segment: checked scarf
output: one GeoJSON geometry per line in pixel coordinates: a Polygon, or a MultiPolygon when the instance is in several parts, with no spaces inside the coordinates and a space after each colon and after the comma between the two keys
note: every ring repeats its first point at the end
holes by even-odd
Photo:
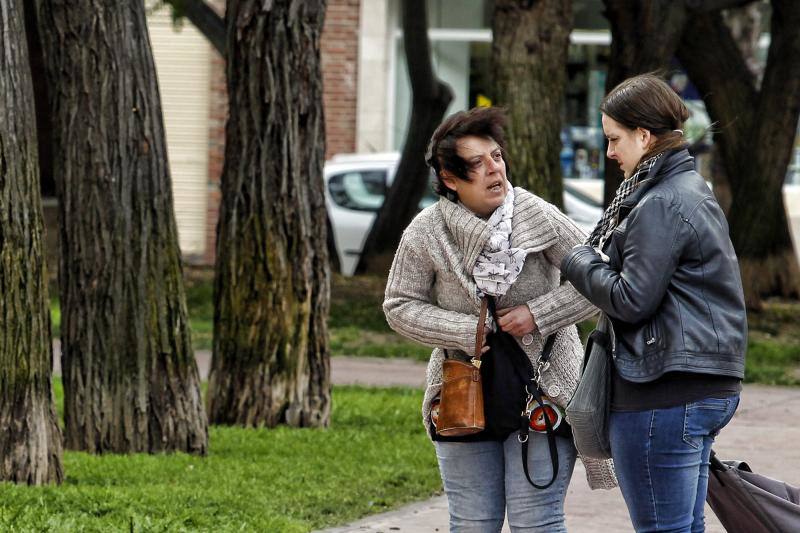
{"type": "Polygon", "coordinates": [[[638,187],[642,183],[648,179],[650,173],[657,160],[663,155],[663,151],[639,163],[633,175],[622,182],[615,193],[615,196],[609,206],[604,212],[601,219],[595,227],[587,239],[586,244],[600,250],[610,234],[618,224],[618,213],[621,205],[638,187]]]}

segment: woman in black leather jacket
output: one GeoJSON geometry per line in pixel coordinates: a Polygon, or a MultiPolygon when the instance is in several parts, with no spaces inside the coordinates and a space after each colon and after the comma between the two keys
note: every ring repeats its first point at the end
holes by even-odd
{"type": "Polygon", "coordinates": [[[586,244],[575,248],[562,262],[562,272],[580,293],[608,315],[614,327],[614,371],[610,436],[618,480],[636,531],[703,531],[710,451],[715,435],[729,422],[738,404],[744,370],[747,322],[739,269],[724,215],[704,179],[695,171],[693,158],[688,153],[681,128],[689,113],[683,103],[664,81],[654,75],[642,75],[624,81],[606,96],[601,106],[603,128],[608,141],[608,157],[618,162],[626,178],[586,244]]]}

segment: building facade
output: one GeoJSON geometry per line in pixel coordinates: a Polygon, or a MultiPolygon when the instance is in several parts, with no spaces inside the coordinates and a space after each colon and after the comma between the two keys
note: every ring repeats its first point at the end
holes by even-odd
{"type": "MultiPolygon", "coordinates": [[[[224,158],[224,131],[227,108],[223,60],[188,22],[176,30],[166,8],[151,13],[149,22],[164,108],[181,249],[188,263],[213,265],[220,193],[219,184],[224,158]]],[[[403,144],[409,117],[411,96],[403,48],[403,34],[400,24],[400,0],[329,0],[321,42],[326,130],[326,159],[341,153],[373,153],[399,150],[403,144]]],[[[611,38],[608,24],[604,17],[602,0],[573,0],[574,24],[568,58],[561,159],[564,176],[592,178],[602,177],[604,141],[598,108],[604,92],[611,38]]],[[[433,64],[438,76],[452,87],[455,97],[447,113],[491,103],[489,68],[492,35],[490,27],[492,0],[430,0],[426,3],[433,64]]],[[[688,137],[710,143],[709,122],[701,99],[678,69],[670,81],[692,109],[693,116],[686,128],[688,137]]],[[[800,183],[800,145],[794,163],[793,179],[800,183]]],[[[800,236],[800,207],[790,214],[800,236]]],[[[219,9],[223,0],[214,2],[219,9]]]]}

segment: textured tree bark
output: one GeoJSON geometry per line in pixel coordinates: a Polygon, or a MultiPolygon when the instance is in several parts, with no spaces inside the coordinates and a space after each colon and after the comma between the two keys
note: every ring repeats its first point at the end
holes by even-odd
{"type": "Polygon", "coordinates": [[[37,7],[50,90],[61,234],[60,288],[62,312],[62,364],[65,398],[65,441],[67,448],[96,452],[148,452],[181,451],[203,455],[207,448],[207,425],[200,395],[199,378],[190,339],[160,100],[143,5],[139,0],[94,0],[77,3],[58,0],[38,0],[37,7]]]}
{"type": "Polygon", "coordinates": [[[0,0],[0,294],[0,453],[0,480],[31,484],[60,483],[63,479],[61,432],[58,426],[51,386],[52,358],[51,328],[43,243],[43,225],[32,87],[21,0],[0,0]]]}
{"type": "Polygon", "coordinates": [[[797,297],[800,293],[800,271],[793,248],[783,204],[782,189],[800,114],[800,17],[800,4],[791,0],[772,0],[771,44],[760,90],[720,13],[692,13],[677,55],[702,95],[712,120],[719,123],[714,138],[719,147],[731,189],[732,201],[729,220],[732,240],[738,253],[747,303],[752,308],[759,308],[763,297],[773,295],[797,297]]]}
{"type": "Polygon", "coordinates": [[[322,175],[324,156],[324,126],[320,61],[320,38],[326,5],[324,0],[265,2],[250,0],[232,0],[227,3],[228,41],[227,73],[230,113],[226,134],[226,157],[221,183],[222,193],[216,255],[214,346],[208,391],[210,419],[213,423],[271,427],[280,424],[301,427],[328,426],[330,413],[330,377],[327,322],[330,283],[326,239],[326,216],[322,175]]]}
{"type": "Polygon", "coordinates": [[[427,146],[434,131],[441,121],[453,97],[452,88],[437,78],[433,69],[428,34],[427,13],[424,0],[402,0],[402,11],[403,41],[412,93],[412,106],[409,126],[401,157],[393,183],[365,241],[357,270],[358,273],[387,274],[395,251],[404,230],[417,213],[419,204],[428,186],[430,173],[425,161],[427,146]]]}
{"type": "MultiPolygon", "coordinates": [[[[610,60],[606,84],[606,94],[627,78],[643,73],[666,70],[675,54],[681,39],[686,19],[686,11],[682,2],[675,2],[671,0],[655,0],[644,2],[637,0],[604,0],[606,17],[610,22],[612,36],[610,60]]],[[[609,204],[623,179],[623,174],[616,161],[606,158],[605,163],[604,205],[609,204]]]]}
{"type": "Polygon", "coordinates": [[[571,0],[497,0],[494,7],[492,57],[493,103],[509,108],[508,140],[510,180],[514,185],[524,187],[553,204],[563,206],[563,188],[559,157],[561,149],[560,133],[562,125],[561,117],[566,79],[566,66],[570,32],[573,24],[571,0]]]}

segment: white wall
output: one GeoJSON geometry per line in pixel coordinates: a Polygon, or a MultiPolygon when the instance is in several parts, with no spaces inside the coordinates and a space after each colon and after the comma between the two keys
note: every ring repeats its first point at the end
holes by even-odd
{"type": "Polygon", "coordinates": [[[793,237],[795,252],[800,262],[800,185],[785,185],[783,189],[784,202],[791,232],[793,237]]]}
{"type": "Polygon", "coordinates": [[[180,247],[184,255],[203,254],[205,250],[208,182],[210,70],[211,49],[205,38],[187,21],[178,31],[173,27],[169,8],[163,8],[148,16],[148,25],[156,66],[163,109],[180,247]]]}
{"type": "Polygon", "coordinates": [[[388,150],[387,129],[388,108],[391,98],[389,80],[391,55],[390,16],[388,0],[362,0],[360,8],[358,65],[358,85],[356,131],[356,152],[382,152],[388,150]]]}

